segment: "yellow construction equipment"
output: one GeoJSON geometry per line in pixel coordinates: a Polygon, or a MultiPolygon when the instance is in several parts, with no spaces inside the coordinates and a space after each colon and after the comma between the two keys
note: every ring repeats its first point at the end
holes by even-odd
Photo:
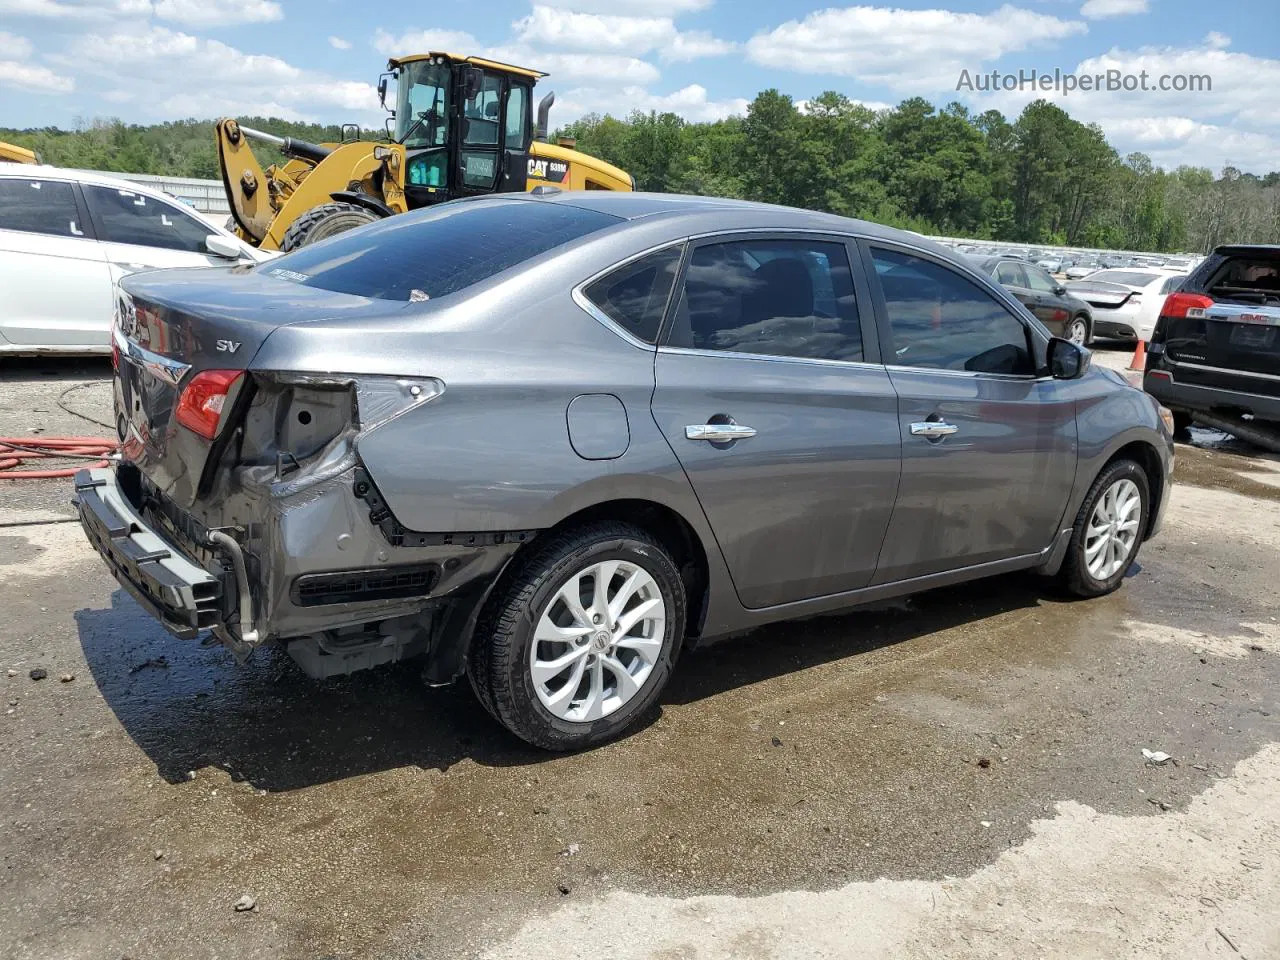
{"type": "Polygon", "coordinates": [[[534,112],[531,92],[543,73],[482,58],[435,52],[390,59],[377,87],[386,108],[388,80],[396,80],[396,98],[386,141],[363,140],[354,124],[342,127],[343,142],[319,144],[273,135],[222,118],[214,127],[221,173],[237,230],[244,240],[263,249],[288,251],[374,220],[456,198],[550,187],[569,190],[634,190],[634,179],[622,169],[573,149],[573,141],[547,143],[548,115],[555,94],[545,96],[534,112]],[[249,147],[250,140],[273,145],[286,157],[263,170],[249,147]]]}
{"type": "Polygon", "coordinates": [[[22,147],[4,142],[0,142],[0,162],[10,162],[28,164],[40,164],[40,158],[35,151],[22,147]]]}

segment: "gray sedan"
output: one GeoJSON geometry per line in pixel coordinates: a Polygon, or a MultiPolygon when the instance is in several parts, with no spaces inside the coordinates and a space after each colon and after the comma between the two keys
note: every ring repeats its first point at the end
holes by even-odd
{"type": "Polygon", "coordinates": [[[1034,569],[1080,597],[1116,590],[1168,501],[1173,460],[1170,429],[1152,399],[1091,362],[1084,347],[1053,337],[1005,289],[944,248],[916,236],[851,219],[748,203],[666,195],[566,193],[464,200],[374,223],[259,266],[146,273],[124,280],[116,324],[116,415],[124,457],[114,469],[83,471],[75,482],[83,528],[122,585],[176,636],[210,631],[240,656],[279,642],[310,675],[324,677],[418,656],[431,683],[468,677],[484,707],[522,739],[549,749],[583,748],[619,735],[655,704],[685,646],[765,624],[1010,571],[1034,569]]]}

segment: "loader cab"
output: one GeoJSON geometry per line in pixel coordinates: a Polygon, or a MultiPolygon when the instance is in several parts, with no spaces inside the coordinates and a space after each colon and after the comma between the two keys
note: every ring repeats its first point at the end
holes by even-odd
{"type": "MultiPolygon", "coordinates": [[[[526,189],[529,153],[533,135],[532,88],[542,73],[479,58],[463,58],[440,52],[389,60],[389,76],[395,79],[394,139],[405,147],[404,190],[408,206],[412,209],[459,197],[500,192],[521,192],[526,189]]],[[[386,81],[378,86],[385,102],[386,81]]]]}

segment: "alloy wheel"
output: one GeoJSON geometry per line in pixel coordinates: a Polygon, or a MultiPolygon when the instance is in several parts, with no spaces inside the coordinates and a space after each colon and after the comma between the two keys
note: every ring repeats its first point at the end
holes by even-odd
{"type": "Polygon", "coordinates": [[[652,673],[663,648],[666,622],[666,606],[656,580],[640,565],[620,560],[605,560],[586,567],[571,575],[552,597],[539,619],[530,648],[529,668],[535,692],[543,706],[560,720],[585,723],[605,717],[621,708],[641,691],[652,673]]]}
{"type": "Polygon", "coordinates": [[[1084,544],[1084,556],[1087,570],[1094,579],[1100,582],[1108,580],[1127,566],[1138,537],[1142,506],[1141,494],[1136,484],[1128,478],[1122,478],[1109,486],[1096,503],[1085,533],[1084,544]]]}
{"type": "Polygon", "coordinates": [[[1088,328],[1087,322],[1080,318],[1076,318],[1071,324],[1068,330],[1068,339],[1072,342],[1084,346],[1087,340],[1088,328]]]}

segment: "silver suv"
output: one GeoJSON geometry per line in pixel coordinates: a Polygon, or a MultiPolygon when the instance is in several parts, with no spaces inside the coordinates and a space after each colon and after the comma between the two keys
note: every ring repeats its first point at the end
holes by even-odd
{"type": "Polygon", "coordinates": [[[666,195],[568,193],[464,200],[376,223],[257,266],[162,272],[125,279],[118,309],[116,403],[124,457],[115,469],[83,471],[75,482],[83,527],[124,588],[179,637],[210,630],[242,656],[264,642],[282,643],[307,673],[324,677],[415,655],[433,683],[468,676],[485,708],[521,738],[551,750],[585,747],[618,735],[656,702],[684,646],[761,625],[1008,571],[1034,568],[1084,597],[1115,590],[1167,503],[1173,462],[1171,433],[1155,401],[1108,371],[1091,368],[1085,348],[1053,337],[1011,295],[940,245],[868,223],[765,205],[666,195]]]}

